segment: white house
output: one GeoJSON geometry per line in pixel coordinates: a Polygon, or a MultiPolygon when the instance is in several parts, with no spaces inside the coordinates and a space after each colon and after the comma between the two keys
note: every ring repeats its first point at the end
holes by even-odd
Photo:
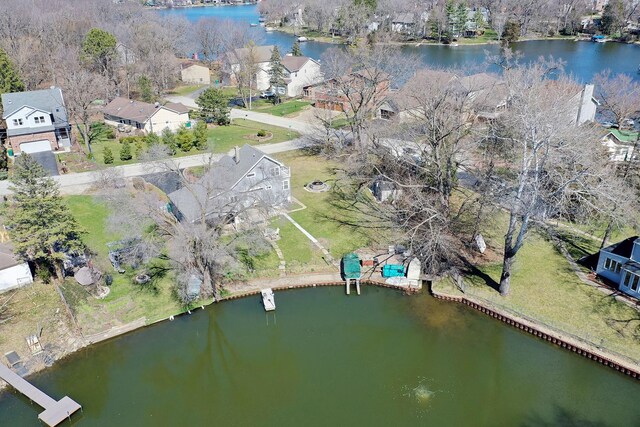
{"type": "Polygon", "coordinates": [[[320,64],[312,58],[304,56],[297,56],[287,55],[282,58],[282,63],[285,69],[285,80],[287,84],[287,96],[292,97],[302,96],[304,87],[316,84],[323,81],[323,73],[322,75],[320,64]]]}
{"type": "Polygon", "coordinates": [[[639,133],[633,131],[614,129],[610,129],[607,134],[603,137],[602,142],[607,148],[610,154],[610,160],[617,162],[629,161],[636,158],[640,155],[638,152],[634,153],[634,148],[640,149],[640,145],[636,148],[638,143],[639,133]]]}
{"type": "Polygon", "coordinates": [[[600,250],[598,262],[596,269],[596,274],[616,284],[618,289],[622,292],[636,298],[640,298],[640,239],[637,235],[623,241],[604,248],[600,250]]]}
{"type": "Polygon", "coordinates": [[[189,108],[183,104],[168,102],[163,105],[158,103],[152,104],[127,99],[121,97],[117,97],[103,108],[105,123],[114,126],[121,124],[131,126],[137,129],[143,130],[148,133],[152,132],[157,134],[161,133],[165,128],[175,132],[183,125],[189,126],[189,108]]]}
{"type": "Polygon", "coordinates": [[[0,243],[0,292],[6,291],[24,286],[33,282],[33,278],[28,263],[21,261],[16,258],[10,245],[5,243],[0,243]]]}
{"type": "Polygon", "coordinates": [[[207,85],[211,85],[211,80],[210,71],[208,67],[202,65],[196,64],[187,64],[182,67],[181,73],[181,78],[182,82],[190,84],[207,85]]]}
{"type": "Polygon", "coordinates": [[[228,69],[228,74],[233,85],[237,82],[238,76],[245,69],[249,67],[255,67],[256,72],[254,77],[256,84],[256,89],[261,91],[266,90],[270,87],[269,78],[270,61],[274,46],[268,45],[266,46],[255,46],[236,49],[228,53],[226,57],[226,61],[228,69]]]}
{"type": "Polygon", "coordinates": [[[71,128],[68,121],[66,109],[61,89],[56,87],[51,87],[50,89],[2,94],[3,118],[6,122],[7,128],[7,137],[15,155],[24,152],[31,154],[35,153],[57,151],[69,151],[71,144],[71,128]]]}

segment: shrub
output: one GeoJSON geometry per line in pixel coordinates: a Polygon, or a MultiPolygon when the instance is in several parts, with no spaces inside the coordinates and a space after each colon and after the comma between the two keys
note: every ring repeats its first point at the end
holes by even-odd
{"type": "Polygon", "coordinates": [[[258,131],[257,134],[258,137],[266,137],[267,135],[267,131],[263,129],[262,129],[258,131]]]}
{"type": "Polygon", "coordinates": [[[135,153],[136,159],[140,159],[140,158],[144,151],[144,146],[142,141],[138,141],[135,145],[135,153]]]}
{"type": "Polygon", "coordinates": [[[131,147],[130,146],[129,142],[124,142],[121,147],[119,155],[120,155],[120,159],[123,161],[127,161],[132,159],[131,147]]]}
{"type": "Polygon", "coordinates": [[[112,164],[114,161],[113,153],[111,149],[109,147],[105,147],[103,151],[103,160],[104,164],[112,164]]]}

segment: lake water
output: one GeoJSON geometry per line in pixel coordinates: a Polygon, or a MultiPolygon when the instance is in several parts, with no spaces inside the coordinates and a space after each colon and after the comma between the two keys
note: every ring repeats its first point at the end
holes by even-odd
{"type": "MultiPolygon", "coordinates": [[[[277,312],[265,315],[258,296],[222,303],[82,350],[32,378],[33,383],[57,398],[68,395],[84,405],[84,412],[73,420],[77,426],[417,426],[526,426],[555,425],[640,426],[640,383],[598,364],[558,348],[461,305],[439,301],[425,294],[408,297],[396,291],[365,286],[361,296],[346,296],[342,287],[276,292],[277,312]]],[[[0,394],[0,426],[36,426],[39,408],[15,393],[0,394]]]]}
{"type": "MultiPolygon", "coordinates": [[[[547,41],[532,41],[513,44],[514,49],[522,54],[524,61],[535,60],[541,56],[547,57],[551,55],[566,62],[566,70],[582,82],[589,82],[594,74],[608,68],[615,73],[625,73],[631,75],[636,80],[640,79],[638,68],[640,64],[640,46],[615,43],[602,43],[578,42],[567,40],[551,40],[547,41]]],[[[472,71],[481,69],[486,60],[487,53],[494,56],[500,52],[499,45],[461,46],[453,47],[437,45],[423,45],[419,47],[405,47],[404,50],[419,55],[425,65],[437,67],[459,67],[472,71]]],[[[204,17],[213,17],[232,20],[247,27],[250,23],[257,23],[259,16],[257,5],[181,8],[161,10],[157,12],[169,16],[181,16],[194,22],[204,17]]],[[[252,29],[260,43],[278,45],[282,51],[289,51],[296,37],[280,32],[266,32],[261,26],[252,29]]],[[[327,43],[307,42],[301,44],[303,52],[308,56],[319,59],[325,50],[333,46],[327,43]]]]}

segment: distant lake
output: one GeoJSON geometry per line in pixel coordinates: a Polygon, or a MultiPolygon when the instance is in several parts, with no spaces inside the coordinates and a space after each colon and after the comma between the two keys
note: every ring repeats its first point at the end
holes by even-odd
{"type": "MultiPolygon", "coordinates": [[[[638,69],[640,65],[640,46],[615,43],[603,43],[577,42],[569,40],[524,41],[513,45],[515,50],[522,53],[524,61],[531,61],[543,56],[552,56],[566,62],[566,71],[585,83],[590,81],[594,75],[603,70],[609,68],[615,73],[625,73],[631,75],[635,80],[640,80],[638,69]]],[[[465,68],[471,71],[480,69],[486,60],[486,54],[494,55],[499,53],[500,49],[498,45],[461,46],[453,47],[438,45],[404,46],[403,51],[419,54],[425,65],[437,67],[454,67],[465,68]]],[[[242,5],[237,6],[203,7],[166,9],[156,12],[166,16],[182,16],[193,22],[205,17],[212,17],[236,21],[240,25],[248,25],[259,22],[258,5],[242,5]]],[[[294,36],[280,32],[267,32],[261,27],[254,27],[256,38],[261,43],[278,45],[282,51],[288,51],[295,40],[294,36]]],[[[318,60],[326,50],[334,45],[316,42],[301,43],[303,53],[318,60]]]]}

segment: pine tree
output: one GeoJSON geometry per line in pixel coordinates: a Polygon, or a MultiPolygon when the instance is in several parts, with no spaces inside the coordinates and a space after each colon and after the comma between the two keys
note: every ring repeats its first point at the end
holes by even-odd
{"type": "Polygon", "coordinates": [[[194,137],[193,133],[189,130],[183,125],[179,129],[176,137],[178,146],[182,152],[186,152],[190,151],[193,147],[194,137]]]}
{"type": "Polygon", "coordinates": [[[0,48],[0,93],[20,92],[25,90],[25,86],[18,72],[13,63],[4,49],[0,48]]]}
{"type": "Polygon", "coordinates": [[[130,144],[127,140],[121,144],[121,146],[119,154],[120,160],[125,161],[131,160],[132,156],[130,144]]]}
{"type": "Polygon", "coordinates": [[[280,101],[279,88],[285,87],[285,72],[284,67],[281,62],[281,58],[278,47],[274,46],[270,60],[270,67],[269,72],[270,82],[271,86],[275,93],[274,99],[274,103],[279,103],[280,101]]]}
{"type": "Polygon", "coordinates": [[[168,128],[165,128],[162,132],[162,143],[166,145],[169,149],[172,155],[176,153],[177,147],[176,135],[168,128]]]}
{"type": "Polygon", "coordinates": [[[65,256],[62,251],[78,251],[84,248],[80,238],[82,231],[64,202],[59,193],[59,186],[45,171],[40,164],[27,154],[22,154],[16,159],[14,172],[11,178],[11,188],[13,194],[5,209],[4,215],[8,231],[14,247],[15,253],[23,260],[33,262],[38,270],[49,271],[53,269],[59,281],[63,279],[61,263],[65,256]]]}
{"type": "Polygon", "coordinates": [[[303,56],[303,53],[300,47],[300,45],[298,41],[296,40],[293,45],[292,47],[292,51],[291,52],[293,56],[303,56]]]}
{"type": "Polygon", "coordinates": [[[140,97],[141,100],[148,103],[151,103],[155,101],[155,96],[153,92],[153,88],[151,80],[145,75],[143,75],[138,78],[138,83],[137,81],[140,97]]]}
{"type": "Polygon", "coordinates": [[[208,137],[207,126],[204,121],[198,121],[194,129],[193,133],[194,139],[194,143],[195,147],[199,150],[203,150],[207,149],[208,145],[208,137]]]}
{"type": "Polygon", "coordinates": [[[457,9],[453,1],[454,0],[448,0],[445,6],[445,12],[447,19],[447,33],[448,31],[447,37],[451,38],[455,37],[458,31],[456,11],[457,9]]]}
{"type": "Polygon", "coordinates": [[[162,143],[161,137],[154,133],[155,132],[151,132],[146,135],[145,140],[146,143],[148,147],[162,143]]]}
{"type": "Polygon", "coordinates": [[[112,164],[114,161],[113,153],[111,149],[109,147],[105,147],[103,151],[103,160],[104,164],[112,164]]]}
{"type": "Polygon", "coordinates": [[[229,99],[220,89],[214,88],[208,88],[200,94],[196,100],[196,104],[200,107],[200,117],[206,120],[211,120],[219,125],[227,125],[230,123],[229,112],[229,99]]]}
{"type": "Polygon", "coordinates": [[[460,36],[463,36],[466,30],[467,16],[467,4],[463,1],[458,4],[455,12],[457,25],[457,31],[460,36]]]}
{"type": "Polygon", "coordinates": [[[144,141],[140,140],[135,143],[135,155],[136,159],[140,159],[144,151],[144,147],[143,142],[144,141]]]}

